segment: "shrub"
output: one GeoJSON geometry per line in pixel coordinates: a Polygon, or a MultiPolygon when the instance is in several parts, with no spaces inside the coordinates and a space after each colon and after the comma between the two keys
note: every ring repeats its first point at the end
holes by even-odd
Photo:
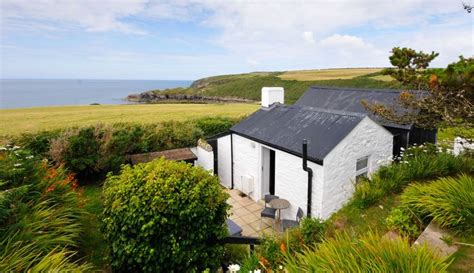
{"type": "Polygon", "coordinates": [[[97,170],[97,165],[99,158],[99,143],[96,138],[93,127],[88,127],[79,130],[77,135],[72,135],[69,139],[69,144],[68,148],[64,154],[64,161],[66,164],[66,166],[76,173],[88,174],[93,172],[97,170]]]}
{"type": "Polygon", "coordinates": [[[166,271],[187,272],[209,268],[216,269],[219,263],[224,248],[216,244],[217,240],[227,235],[225,224],[228,206],[226,202],[228,195],[223,192],[216,177],[212,176],[202,168],[194,167],[183,162],[176,162],[160,159],[144,164],[138,164],[133,167],[123,166],[120,174],[116,176],[109,174],[104,185],[103,233],[111,248],[111,264],[114,269],[121,271],[138,271],[157,272],[166,271]]]}
{"type": "Polygon", "coordinates": [[[122,164],[126,163],[126,155],[137,153],[142,153],[194,146],[199,138],[216,134],[227,130],[239,120],[237,119],[217,117],[218,118],[204,118],[186,121],[172,121],[146,125],[140,124],[128,124],[120,123],[105,126],[100,124],[83,128],[72,128],[60,131],[44,132],[36,134],[25,134],[13,140],[13,142],[31,148],[34,154],[45,156],[57,163],[64,163],[66,167],[83,176],[91,175],[104,174],[110,171],[119,171],[122,164]]]}
{"type": "Polygon", "coordinates": [[[316,218],[309,218],[305,217],[302,221],[300,229],[301,229],[301,234],[303,235],[304,243],[309,246],[310,245],[314,245],[315,243],[319,243],[323,240],[327,227],[326,223],[320,219],[316,218]]]}
{"type": "Polygon", "coordinates": [[[474,232],[474,177],[465,174],[454,178],[442,178],[433,182],[425,184],[416,183],[407,187],[401,197],[402,205],[412,210],[421,218],[434,221],[443,227],[449,228],[458,233],[471,234],[474,232]]]}
{"type": "Polygon", "coordinates": [[[348,234],[344,233],[322,243],[316,248],[307,250],[295,255],[286,255],[285,263],[285,267],[288,272],[401,272],[446,272],[449,264],[426,246],[412,248],[407,240],[398,238],[393,240],[370,233],[360,238],[354,238],[348,234]]]}
{"type": "Polygon", "coordinates": [[[416,224],[415,220],[413,219],[414,215],[413,215],[408,211],[401,208],[393,208],[389,216],[385,220],[388,228],[392,230],[396,230],[402,235],[411,238],[415,238],[420,232],[420,230],[416,224]]]}

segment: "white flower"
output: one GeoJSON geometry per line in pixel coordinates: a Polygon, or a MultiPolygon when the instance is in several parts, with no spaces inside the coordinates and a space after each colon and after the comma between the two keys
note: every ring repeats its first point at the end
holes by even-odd
{"type": "Polygon", "coordinates": [[[282,270],[283,268],[282,264],[281,266],[280,264],[279,269],[282,270]]]}
{"type": "Polygon", "coordinates": [[[231,264],[230,266],[229,264],[228,270],[233,273],[234,273],[240,270],[240,266],[237,264],[231,264]]]}
{"type": "Polygon", "coordinates": [[[0,147],[0,151],[6,151],[8,149],[5,147],[0,147]]]}
{"type": "Polygon", "coordinates": [[[401,151],[405,151],[405,148],[401,147],[400,149],[401,151]]]}
{"type": "Polygon", "coordinates": [[[255,269],[253,273],[261,273],[261,270],[259,269],[256,270],[255,269]]]}
{"type": "Polygon", "coordinates": [[[18,167],[22,165],[23,164],[17,163],[13,165],[16,167],[18,167]]]}
{"type": "Polygon", "coordinates": [[[11,149],[15,150],[20,148],[20,146],[15,146],[17,145],[13,146],[13,148],[11,149]]]}

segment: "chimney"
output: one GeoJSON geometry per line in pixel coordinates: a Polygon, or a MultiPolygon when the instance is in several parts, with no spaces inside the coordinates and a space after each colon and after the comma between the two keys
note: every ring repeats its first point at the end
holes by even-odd
{"type": "Polygon", "coordinates": [[[284,102],[284,88],[282,87],[263,87],[261,91],[261,103],[262,107],[268,107],[274,103],[278,102],[279,103],[283,104],[284,102]]]}

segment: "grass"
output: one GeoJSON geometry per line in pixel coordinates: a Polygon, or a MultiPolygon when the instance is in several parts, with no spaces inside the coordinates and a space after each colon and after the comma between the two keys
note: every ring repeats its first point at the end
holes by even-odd
{"type": "Polygon", "coordinates": [[[249,104],[149,104],[147,105],[109,105],[87,106],[72,106],[46,107],[15,109],[0,110],[0,138],[10,135],[16,135],[22,133],[31,133],[41,131],[59,129],[75,126],[80,127],[99,123],[108,124],[122,122],[154,123],[162,121],[194,119],[199,117],[212,116],[237,117],[250,114],[260,107],[259,105],[249,104]]]}
{"type": "Polygon", "coordinates": [[[88,185],[83,187],[83,198],[85,209],[87,213],[81,220],[81,224],[83,225],[84,233],[81,238],[80,254],[84,257],[84,259],[94,265],[97,269],[104,270],[108,268],[108,249],[103,236],[100,230],[100,223],[98,218],[102,211],[102,202],[101,197],[102,191],[102,187],[97,185],[88,185]]]}
{"type": "Polygon", "coordinates": [[[312,81],[324,80],[345,79],[350,79],[361,76],[373,73],[379,72],[383,69],[379,68],[343,68],[339,69],[328,69],[306,70],[288,71],[281,74],[279,77],[284,80],[312,81]]]}
{"type": "Polygon", "coordinates": [[[353,203],[349,203],[336,213],[331,216],[329,222],[334,223],[334,225],[329,225],[328,234],[334,234],[336,230],[343,230],[355,236],[365,234],[370,231],[375,231],[381,234],[383,234],[389,231],[386,225],[385,220],[390,213],[391,209],[397,206],[400,202],[400,196],[395,194],[387,196],[368,208],[362,209],[353,203]]]}

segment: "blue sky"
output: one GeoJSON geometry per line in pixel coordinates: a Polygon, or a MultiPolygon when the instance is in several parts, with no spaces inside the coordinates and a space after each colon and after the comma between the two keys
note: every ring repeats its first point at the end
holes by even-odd
{"type": "Polygon", "coordinates": [[[462,1],[452,0],[418,0],[394,1],[368,0],[256,1],[178,0],[174,1],[130,0],[103,1],[81,0],[74,1],[48,0],[37,1],[15,0],[1,0],[1,53],[0,78],[138,79],[182,79],[191,80],[206,76],[255,71],[272,71],[343,67],[360,67],[389,66],[388,57],[391,48],[395,46],[407,46],[419,50],[440,52],[440,56],[433,62],[433,66],[443,66],[456,60],[459,55],[474,56],[473,17],[462,8],[462,1]]]}

